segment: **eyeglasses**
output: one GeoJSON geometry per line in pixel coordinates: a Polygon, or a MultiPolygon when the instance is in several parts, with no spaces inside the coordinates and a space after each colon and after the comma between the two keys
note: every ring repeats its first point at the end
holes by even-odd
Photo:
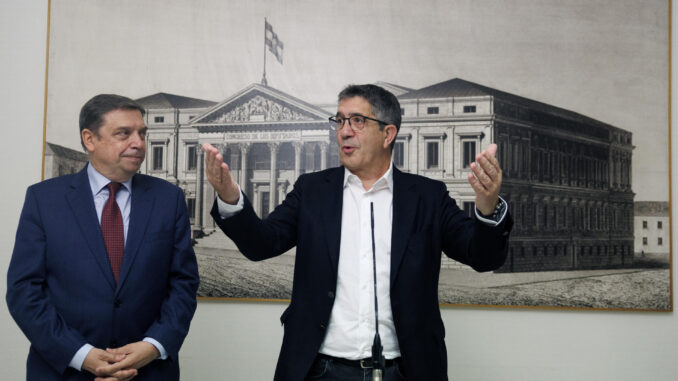
{"type": "Polygon", "coordinates": [[[358,114],[354,114],[349,117],[338,116],[334,116],[329,118],[331,130],[337,130],[341,129],[346,121],[348,121],[349,125],[354,131],[361,130],[364,128],[366,120],[370,120],[375,121],[383,125],[388,125],[389,123],[384,122],[377,119],[358,114]]]}

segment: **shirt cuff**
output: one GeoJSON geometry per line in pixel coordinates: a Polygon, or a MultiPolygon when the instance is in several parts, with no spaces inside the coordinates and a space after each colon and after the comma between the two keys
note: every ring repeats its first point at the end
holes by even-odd
{"type": "Polygon", "coordinates": [[[164,360],[168,358],[167,353],[164,348],[159,342],[154,339],[149,337],[146,337],[142,340],[145,342],[152,343],[150,344],[154,345],[160,354],[159,359],[164,360]]]}
{"type": "Polygon", "coordinates": [[[217,195],[217,202],[219,214],[222,219],[226,219],[233,216],[241,211],[244,207],[244,197],[242,191],[238,184],[239,193],[240,191],[240,196],[237,204],[233,205],[229,204],[224,201],[217,195]]]}
{"type": "Polygon", "coordinates": [[[502,215],[500,216],[495,220],[482,217],[477,208],[475,208],[475,214],[477,219],[482,222],[488,225],[492,226],[496,226],[502,223],[508,211],[508,205],[504,199],[500,197],[499,198],[499,202],[504,204],[503,211],[502,215]]]}
{"type": "Polygon", "coordinates": [[[89,344],[85,344],[76,352],[69,364],[70,367],[80,371],[82,370],[82,365],[85,359],[88,354],[94,347],[89,344]]]}

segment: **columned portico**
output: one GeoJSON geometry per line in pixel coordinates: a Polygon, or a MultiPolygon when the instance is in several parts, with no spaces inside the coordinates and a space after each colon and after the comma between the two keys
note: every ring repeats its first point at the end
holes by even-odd
{"type": "Polygon", "coordinates": [[[327,121],[330,114],[326,111],[275,89],[257,84],[253,84],[191,121],[191,125],[197,130],[199,143],[208,143],[222,146],[224,154],[229,153],[227,158],[241,189],[250,199],[257,214],[264,216],[273,211],[291,189],[297,178],[304,173],[338,165],[338,157],[328,155],[328,149],[334,136],[327,121]],[[240,158],[236,152],[235,146],[238,146],[240,158]]]}

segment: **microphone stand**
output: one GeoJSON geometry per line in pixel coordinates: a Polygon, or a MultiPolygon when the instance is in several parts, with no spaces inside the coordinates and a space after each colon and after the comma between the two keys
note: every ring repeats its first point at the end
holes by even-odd
{"type": "Polygon", "coordinates": [[[378,311],[377,292],[376,258],[375,240],[374,233],[374,213],[373,202],[370,203],[371,215],[371,229],[372,241],[373,263],[374,296],[375,312],[375,326],[376,330],[372,348],[372,364],[373,368],[372,371],[372,381],[383,381],[383,374],[385,367],[385,360],[383,356],[383,349],[380,338],[379,333],[378,311]]]}

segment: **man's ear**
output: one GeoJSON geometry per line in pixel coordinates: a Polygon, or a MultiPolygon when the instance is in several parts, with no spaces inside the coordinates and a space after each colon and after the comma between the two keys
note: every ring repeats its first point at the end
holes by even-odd
{"type": "Polygon", "coordinates": [[[397,129],[395,125],[389,124],[391,125],[386,125],[384,128],[385,133],[384,148],[388,148],[395,139],[397,134],[397,129]]]}
{"type": "Polygon", "coordinates": [[[84,145],[88,152],[90,152],[94,150],[94,143],[93,141],[96,137],[94,132],[88,129],[84,129],[81,131],[81,135],[82,141],[84,145]]]}

